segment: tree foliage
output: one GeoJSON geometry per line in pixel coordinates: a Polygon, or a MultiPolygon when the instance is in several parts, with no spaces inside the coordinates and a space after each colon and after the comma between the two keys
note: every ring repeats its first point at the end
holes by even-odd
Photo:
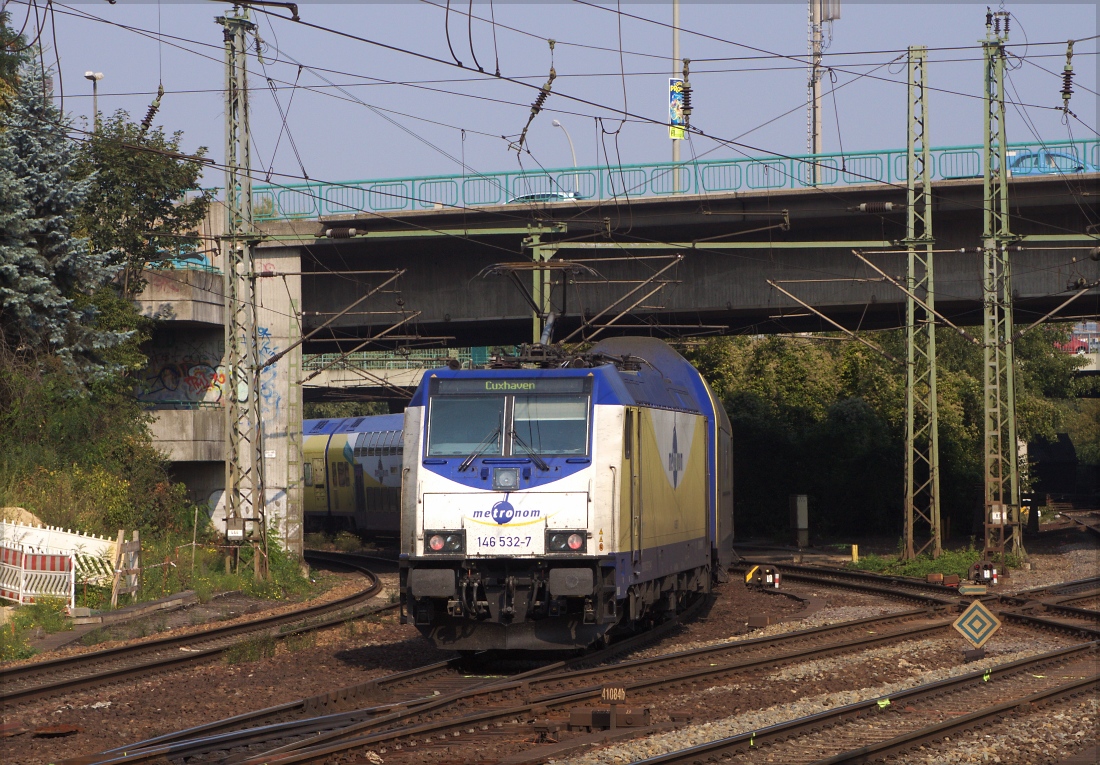
{"type": "Polygon", "coordinates": [[[21,52],[25,45],[25,41],[21,35],[10,28],[10,13],[5,10],[0,10],[0,113],[6,111],[15,94],[18,72],[21,61],[21,52]]]}
{"type": "MultiPolygon", "coordinates": [[[[814,527],[818,532],[895,534],[901,531],[903,488],[905,407],[904,372],[900,366],[860,344],[836,335],[809,337],[718,338],[686,352],[725,403],[734,428],[735,503],[738,523],[742,531],[774,533],[788,527],[788,495],[810,494],[814,527]]],[[[973,533],[974,512],[982,498],[982,350],[952,332],[942,331],[937,335],[941,480],[944,514],[953,519],[954,532],[973,533]]],[[[1052,437],[1065,426],[1065,408],[1055,401],[1076,395],[1082,384],[1072,373],[1081,361],[1055,348],[1068,335],[1066,328],[1047,324],[1023,336],[1016,346],[1018,423],[1020,438],[1052,437]]],[[[904,358],[904,333],[897,331],[866,336],[897,358],[904,358]]]]}
{"type": "MultiPolygon", "coordinates": [[[[79,216],[79,228],[96,250],[114,253],[122,268],[121,280],[125,296],[137,295],[142,286],[141,272],[150,264],[159,265],[193,254],[200,241],[197,231],[208,210],[211,195],[200,188],[201,162],[180,159],[182,130],[167,136],[160,127],[149,128],[131,121],[127,112],[120,110],[103,122],[82,147],[76,167],[77,175],[88,178],[88,192],[79,216]]],[[[201,146],[194,156],[202,157],[207,149],[201,146]]]]}
{"type": "Polygon", "coordinates": [[[157,535],[191,528],[191,516],[185,487],[169,481],[163,458],[152,445],[148,430],[149,417],[135,399],[133,373],[148,363],[139,346],[149,326],[118,288],[116,277],[121,266],[118,250],[102,251],[74,232],[98,175],[79,168],[73,142],[67,137],[67,120],[43,94],[44,74],[31,55],[26,55],[17,74],[15,97],[4,113],[0,139],[0,444],[0,505],[23,505],[47,522],[112,535],[119,527],[138,528],[157,535]]]}
{"type": "Polygon", "coordinates": [[[6,114],[7,128],[0,133],[0,327],[5,348],[20,359],[56,355],[70,371],[92,379],[118,372],[105,355],[131,336],[127,331],[101,327],[97,322],[96,293],[110,285],[117,272],[110,254],[93,250],[86,239],[73,236],[72,229],[88,190],[88,181],[74,181],[75,156],[66,133],[67,123],[50,98],[43,98],[44,73],[31,56],[26,58],[21,70],[15,98],[6,114]]]}

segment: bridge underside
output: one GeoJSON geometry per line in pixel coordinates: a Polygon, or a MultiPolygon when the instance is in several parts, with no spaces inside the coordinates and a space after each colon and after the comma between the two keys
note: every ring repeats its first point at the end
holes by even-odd
{"type": "MultiPolygon", "coordinates": [[[[563,243],[550,262],[581,262],[586,269],[552,270],[551,307],[557,316],[553,338],[560,341],[588,323],[587,336],[657,286],[664,285],[603,333],[645,333],[670,337],[704,334],[828,331],[836,328],[770,284],[769,280],[850,330],[903,326],[905,294],[853,254],[852,242],[890,277],[904,282],[906,255],[894,242],[905,237],[905,188],[877,185],[621,201],[617,204],[572,202],[535,206],[511,205],[473,210],[429,210],[378,216],[267,224],[264,231],[280,237],[261,246],[258,257],[262,265],[266,247],[295,247],[301,255],[303,325],[306,332],[323,324],[379,284],[386,276],[353,272],[406,270],[398,280],[333,321],[304,348],[307,353],[346,352],[404,319],[405,323],[362,350],[408,345],[426,347],[513,344],[532,340],[532,309],[522,292],[531,290],[532,272],[520,270],[510,279],[508,271],[531,263],[532,251],[522,246],[528,231],[542,231],[541,244],[563,243]],[[325,230],[356,229],[352,238],[328,238],[325,230]],[[860,204],[869,204],[881,212],[859,212],[860,204]],[[679,254],[682,258],[654,279],[679,254]]],[[[937,182],[934,208],[936,307],[954,323],[981,324],[982,185],[980,179],[937,182]]],[[[1100,262],[1090,259],[1090,242],[1023,240],[1011,252],[1017,324],[1029,323],[1056,308],[1083,285],[1100,280],[1100,262]]],[[[1099,176],[1015,178],[1010,190],[1014,234],[1025,236],[1097,235],[1099,176]]],[[[1094,288],[1057,313],[1064,319],[1100,314],[1100,289],[1094,288]]]]}

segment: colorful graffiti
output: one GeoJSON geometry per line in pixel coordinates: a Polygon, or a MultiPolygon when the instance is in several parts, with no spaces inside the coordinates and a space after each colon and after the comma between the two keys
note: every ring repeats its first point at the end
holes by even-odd
{"type": "MultiPolygon", "coordinates": [[[[276,368],[278,367],[278,361],[262,371],[260,377],[261,414],[266,422],[278,422],[282,401],[282,397],[278,389],[276,368]]],[[[261,364],[265,362],[280,351],[278,346],[274,345],[269,327],[259,326],[257,330],[258,349],[258,357],[261,364]]]]}
{"type": "Polygon", "coordinates": [[[179,338],[181,332],[157,332],[148,348],[149,362],[137,391],[138,400],[151,404],[170,405],[218,404],[222,399],[226,385],[226,371],[222,361],[222,343],[218,336],[211,332],[204,338],[186,337],[182,342],[179,338]]]}
{"type": "MultiPolygon", "coordinates": [[[[164,406],[181,405],[185,406],[220,403],[233,387],[224,364],[220,338],[207,337],[205,341],[177,342],[174,332],[155,337],[149,354],[150,360],[137,393],[138,400],[151,404],[164,406]]],[[[278,362],[261,371],[259,392],[262,414],[265,424],[273,425],[280,420],[283,398],[280,389],[287,382],[278,380],[278,362]]],[[[256,348],[259,361],[263,363],[279,352],[279,347],[268,326],[257,327],[256,348]]],[[[246,399],[247,383],[238,386],[242,402],[246,399]]]]}
{"type": "Polygon", "coordinates": [[[194,363],[187,360],[178,363],[168,362],[150,370],[145,377],[144,384],[138,393],[138,400],[155,403],[217,403],[221,401],[225,382],[225,369],[222,365],[214,366],[204,362],[194,363]]]}

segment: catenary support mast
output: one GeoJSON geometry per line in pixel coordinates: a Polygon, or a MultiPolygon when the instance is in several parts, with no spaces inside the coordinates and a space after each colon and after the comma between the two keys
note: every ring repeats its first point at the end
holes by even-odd
{"type": "Polygon", "coordinates": [[[928,107],[926,95],[927,51],[924,46],[911,46],[908,52],[907,226],[906,244],[908,251],[906,317],[907,356],[906,360],[905,503],[905,557],[911,559],[929,549],[934,559],[942,553],[940,510],[936,348],[931,183],[932,170],[928,137],[928,107]]]}
{"type": "Polygon", "coordinates": [[[255,30],[247,8],[235,6],[232,14],[216,18],[222,24],[226,56],[225,119],[226,131],[226,230],[223,241],[226,384],[226,486],[225,491],[227,532],[240,539],[247,528],[257,545],[255,558],[257,574],[266,572],[266,524],[263,474],[264,460],[261,416],[258,391],[258,348],[255,283],[251,251],[256,237],[253,225],[248,92],[246,64],[247,36],[255,30]]]}
{"type": "Polygon", "coordinates": [[[982,40],[984,68],[984,221],[982,246],[983,260],[983,380],[985,520],[985,556],[1004,555],[1008,541],[1012,552],[1024,553],[1019,518],[1019,481],[1015,402],[1012,292],[1008,245],[1014,238],[1010,231],[1005,113],[1005,46],[1008,39],[1010,14],[1000,11],[986,13],[986,38],[982,40]]]}

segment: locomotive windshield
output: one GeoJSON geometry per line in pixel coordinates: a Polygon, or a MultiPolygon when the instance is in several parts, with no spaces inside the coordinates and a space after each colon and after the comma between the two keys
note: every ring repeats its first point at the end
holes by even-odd
{"type": "Polygon", "coordinates": [[[481,397],[464,397],[436,398],[432,403],[427,452],[428,456],[464,456],[476,451],[486,455],[500,455],[502,446],[503,420],[505,409],[505,396],[481,397]]]}
{"type": "Polygon", "coordinates": [[[488,379],[481,378],[453,378],[432,381],[426,456],[439,457],[558,455],[563,456],[584,455],[588,452],[589,407],[589,381],[583,378],[488,379]]]}
{"type": "Polygon", "coordinates": [[[544,455],[584,455],[587,450],[588,409],[586,396],[524,396],[516,395],[513,415],[514,431],[522,444],[529,444],[534,453],[544,455]]]}

